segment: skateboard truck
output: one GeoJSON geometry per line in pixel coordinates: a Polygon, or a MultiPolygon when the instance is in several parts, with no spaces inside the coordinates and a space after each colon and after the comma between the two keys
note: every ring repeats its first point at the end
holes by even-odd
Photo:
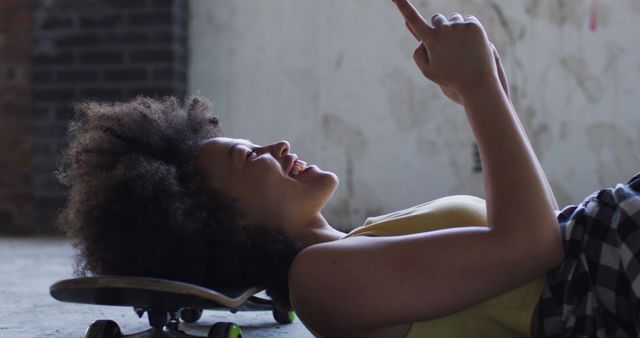
{"type": "MultiPolygon", "coordinates": [[[[178,311],[174,310],[150,309],[137,307],[133,310],[139,315],[140,319],[146,311],[151,329],[132,335],[122,335],[116,322],[105,320],[100,320],[93,323],[88,329],[85,338],[93,338],[114,337],[124,338],[143,337],[147,338],[156,337],[173,337],[177,338],[196,337],[188,334],[179,329],[179,318],[178,311]]],[[[214,337],[228,337],[228,335],[217,335],[214,337]]]]}
{"type": "Polygon", "coordinates": [[[178,330],[179,322],[179,317],[177,311],[169,311],[154,309],[143,309],[143,314],[146,310],[147,313],[149,324],[152,328],[159,329],[166,327],[174,330],[178,330]]]}

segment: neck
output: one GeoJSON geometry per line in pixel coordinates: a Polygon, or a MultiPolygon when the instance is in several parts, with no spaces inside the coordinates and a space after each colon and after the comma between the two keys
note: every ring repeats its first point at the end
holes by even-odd
{"type": "Polygon", "coordinates": [[[334,241],[343,238],[346,234],[333,228],[320,213],[319,213],[307,221],[297,225],[296,228],[300,230],[293,236],[305,247],[317,244],[334,241]]]}

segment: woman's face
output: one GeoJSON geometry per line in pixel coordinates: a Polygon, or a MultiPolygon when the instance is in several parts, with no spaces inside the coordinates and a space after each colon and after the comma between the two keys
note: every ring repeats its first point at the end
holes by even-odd
{"type": "Polygon", "coordinates": [[[247,223],[274,224],[282,225],[286,228],[305,223],[317,215],[334,193],[339,180],[335,174],[321,170],[313,165],[307,166],[305,170],[297,175],[292,172],[297,156],[291,153],[289,143],[285,141],[259,147],[248,140],[217,137],[203,142],[198,149],[193,163],[204,175],[209,186],[225,195],[235,199],[247,223]]]}

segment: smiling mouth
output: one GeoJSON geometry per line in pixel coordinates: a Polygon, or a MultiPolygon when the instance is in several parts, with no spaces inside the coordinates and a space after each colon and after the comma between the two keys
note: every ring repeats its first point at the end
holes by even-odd
{"type": "Polygon", "coordinates": [[[289,174],[290,177],[296,176],[303,172],[307,167],[307,163],[303,161],[299,160],[295,160],[295,161],[289,174]]]}

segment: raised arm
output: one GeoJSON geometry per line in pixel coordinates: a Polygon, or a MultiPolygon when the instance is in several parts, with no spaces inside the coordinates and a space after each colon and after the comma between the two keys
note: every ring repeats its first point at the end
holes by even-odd
{"type": "Polygon", "coordinates": [[[477,142],[483,162],[489,221],[496,233],[527,233],[533,230],[539,234],[557,234],[557,227],[548,225],[555,223],[553,199],[548,196],[544,173],[540,170],[538,161],[501,84],[491,46],[480,22],[473,16],[462,17],[459,13],[448,18],[438,14],[433,17],[433,28],[425,23],[407,0],[397,0],[398,5],[408,22],[423,43],[414,53],[414,60],[424,75],[436,83],[455,92],[462,102],[477,142]],[[526,219],[527,221],[515,224],[516,219],[526,219]]]}
{"type": "MultiPolygon", "coordinates": [[[[511,105],[510,92],[508,80],[505,72],[503,68],[499,54],[496,48],[491,44],[497,73],[501,86],[511,105]]],[[[558,205],[550,185],[544,174],[543,170],[539,163],[537,169],[544,178],[545,188],[555,210],[559,210],[558,205]]],[[[457,92],[451,88],[450,88],[445,85],[440,84],[440,88],[445,95],[455,103],[462,104],[461,98],[457,92]]],[[[421,39],[407,19],[405,19],[405,25],[411,33],[422,45],[416,50],[416,53],[424,53],[421,39]]],[[[412,7],[406,7],[411,5],[407,2],[398,4],[409,19],[413,17],[415,22],[415,16],[411,13],[416,13],[412,7]]],[[[524,135],[525,131],[516,114],[514,116],[524,135]]]]}
{"type": "Polygon", "coordinates": [[[460,98],[477,141],[483,165],[489,227],[481,224],[405,236],[374,238],[357,237],[314,246],[303,251],[295,260],[290,273],[290,281],[293,303],[308,324],[328,336],[365,336],[374,331],[416,321],[429,320],[456,312],[482,302],[542,276],[563,260],[562,244],[554,212],[554,203],[546,188],[546,179],[500,82],[491,45],[480,22],[472,16],[453,15],[448,19],[441,15],[434,16],[430,27],[407,0],[395,0],[410,26],[422,43],[413,56],[423,75],[438,84],[451,90],[460,98]]]}

